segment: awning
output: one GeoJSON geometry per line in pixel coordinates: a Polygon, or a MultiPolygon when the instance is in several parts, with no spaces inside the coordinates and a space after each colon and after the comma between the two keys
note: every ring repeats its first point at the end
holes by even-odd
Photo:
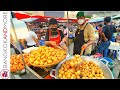
{"type": "Polygon", "coordinates": [[[120,13],[119,15],[112,17],[112,19],[120,19],[120,13]]]}
{"type": "Polygon", "coordinates": [[[101,17],[97,18],[91,19],[87,22],[103,22],[104,21],[104,17],[101,17]]]}

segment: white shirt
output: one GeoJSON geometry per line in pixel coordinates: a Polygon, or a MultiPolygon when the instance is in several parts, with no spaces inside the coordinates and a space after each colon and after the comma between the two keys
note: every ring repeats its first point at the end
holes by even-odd
{"type": "Polygon", "coordinates": [[[64,32],[62,33],[67,34],[66,36],[68,37],[68,30],[69,32],[68,28],[68,26],[65,30],[64,28],[64,32]]]}
{"type": "Polygon", "coordinates": [[[27,42],[28,47],[29,46],[36,45],[36,42],[33,40],[32,35],[35,39],[39,39],[38,38],[35,32],[31,31],[29,31],[27,37],[25,39],[27,42]]]}

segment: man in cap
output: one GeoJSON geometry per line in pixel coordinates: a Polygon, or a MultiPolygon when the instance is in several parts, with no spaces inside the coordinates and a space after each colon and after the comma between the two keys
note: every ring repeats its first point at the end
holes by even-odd
{"type": "Polygon", "coordinates": [[[56,19],[52,18],[49,20],[49,30],[46,32],[46,36],[45,36],[45,43],[47,45],[53,47],[61,46],[63,49],[67,50],[67,47],[66,44],[64,44],[65,41],[65,38],[63,32],[61,30],[58,30],[58,21],[56,19]],[[62,43],[63,43],[63,44],[62,43]],[[61,45],[62,44],[62,45],[61,45]]]}
{"type": "Polygon", "coordinates": [[[74,47],[74,54],[73,52],[74,56],[76,54],[80,54],[80,53],[83,48],[84,52],[85,50],[84,55],[90,55],[91,54],[92,46],[91,46],[94,42],[95,41],[95,37],[94,33],[95,33],[92,25],[88,23],[87,22],[85,19],[85,17],[84,12],[78,12],[76,16],[78,21],[78,28],[75,34],[74,47]]]}

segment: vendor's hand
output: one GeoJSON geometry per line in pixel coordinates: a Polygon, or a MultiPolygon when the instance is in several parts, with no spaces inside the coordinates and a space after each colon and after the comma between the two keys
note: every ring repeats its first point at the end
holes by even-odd
{"type": "Polygon", "coordinates": [[[83,50],[85,50],[86,49],[88,45],[86,44],[85,44],[80,48],[83,50]]]}
{"type": "Polygon", "coordinates": [[[37,42],[36,46],[40,46],[39,42],[38,44],[37,42]]]}
{"type": "Polygon", "coordinates": [[[57,45],[55,41],[50,41],[50,45],[55,46],[53,47],[57,47],[57,45]]]}

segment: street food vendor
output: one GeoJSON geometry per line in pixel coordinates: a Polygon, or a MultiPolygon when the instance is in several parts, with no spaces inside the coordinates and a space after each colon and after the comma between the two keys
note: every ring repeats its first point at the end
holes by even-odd
{"type": "Polygon", "coordinates": [[[56,19],[52,18],[49,20],[49,29],[46,33],[45,40],[45,44],[49,46],[55,47],[59,46],[66,50],[67,50],[67,48],[66,44],[60,45],[61,41],[63,44],[65,41],[64,35],[62,31],[60,30],[58,30],[57,26],[58,28],[58,21],[56,19]]]}
{"type": "Polygon", "coordinates": [[[95,41],[95,33],[94,35],[95,31],[92,25],[86,22],[84,14],[84,12],[78,12],[76,16],[78,21],[78,28],[75,34],[74,45],[74,49],[73,54],[75,55],[76,54],[80,54],[80,53],[83,48],[84,52],[84,55],[90,55],[91,54],[92,46],[92,45],[95,41]]]}

